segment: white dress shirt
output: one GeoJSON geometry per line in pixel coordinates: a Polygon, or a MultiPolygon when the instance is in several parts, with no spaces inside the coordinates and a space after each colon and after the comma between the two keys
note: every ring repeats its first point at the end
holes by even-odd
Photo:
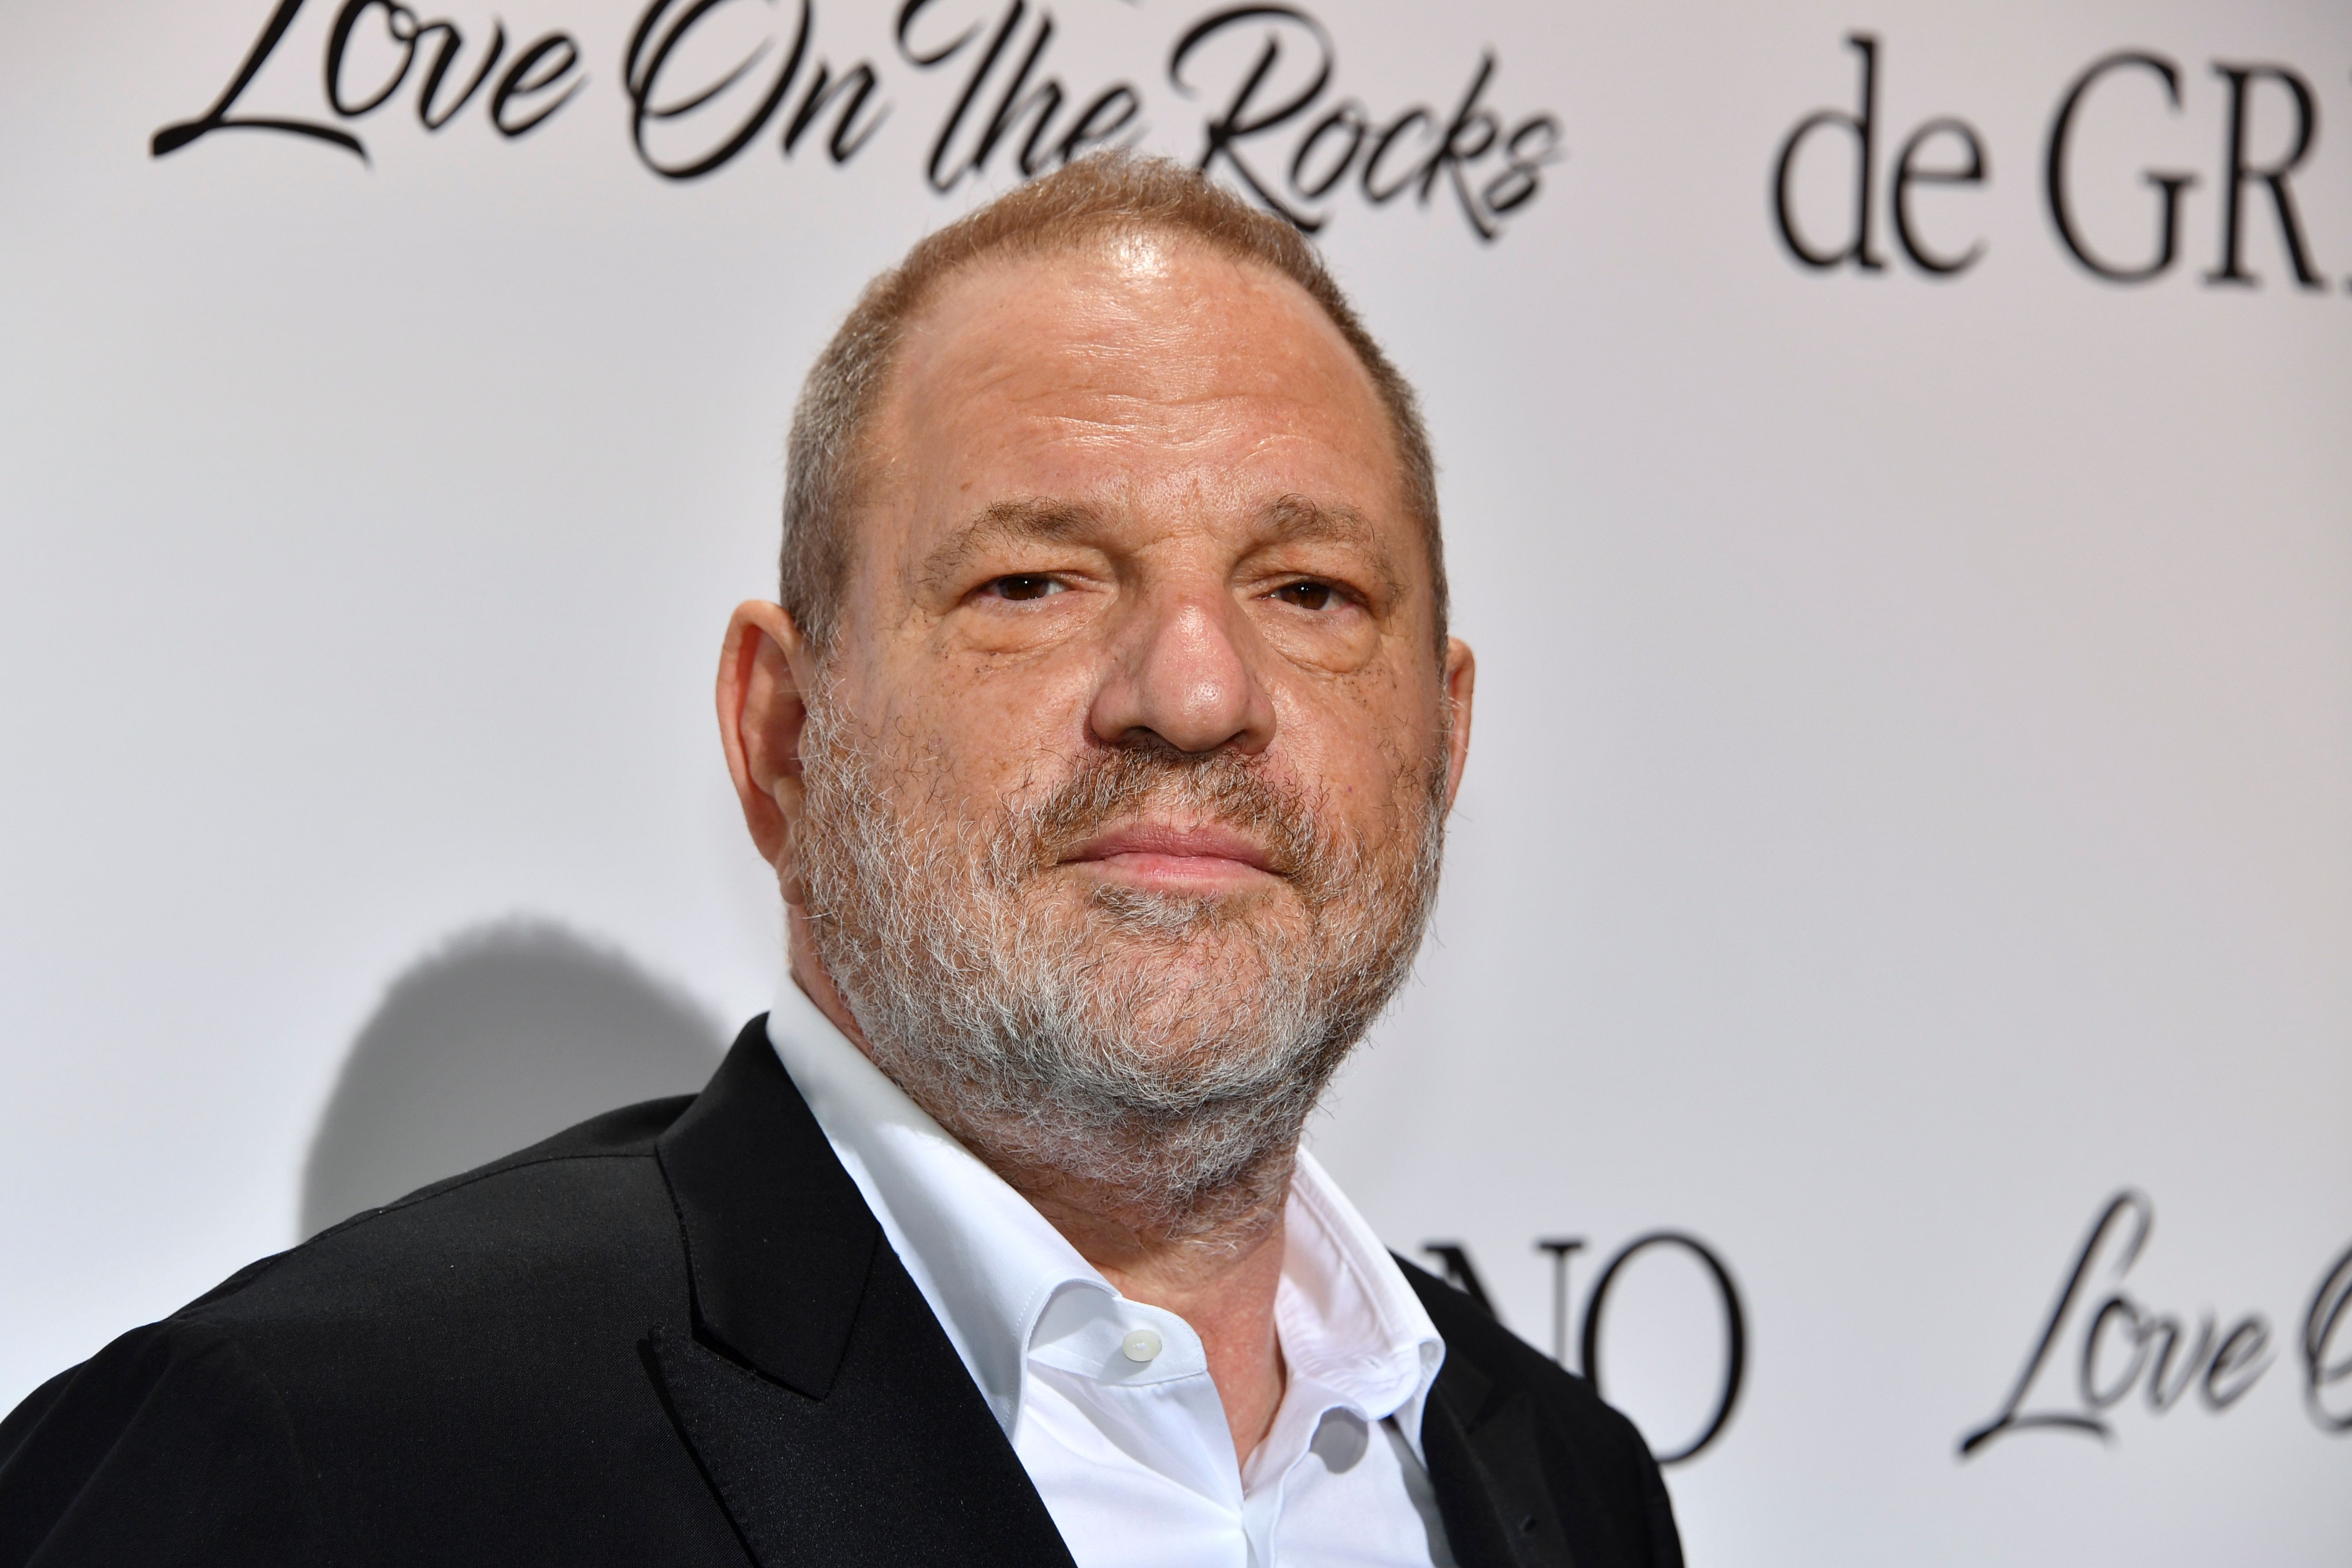
{"type": "Polygon", "coordinates": [[[1418,1437],[1424,1402],[1444,1358],[1444,1343],[1395,1262],[1310,1156],[1302,1150],[1286,1211],[1286,1243],[1275,1313],[1288,1383],[1270,1432],[1242,1465],[1198,1335],[1176,1314],[1122,1297],[1045,1218],[902,1092],[787,977],[768,1022],[770,1041],[995,1415],[1081,1568],[1452,1568],[1418,1437]]]}

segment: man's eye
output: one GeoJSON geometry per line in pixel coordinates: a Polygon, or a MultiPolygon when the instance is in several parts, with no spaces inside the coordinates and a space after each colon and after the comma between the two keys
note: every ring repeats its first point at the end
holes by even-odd
{"type": "Polygon", "coordinates": [[[1330,608],[1339,597],[1335,590],[1328,583],[1308,580],[1292,583],[1275,591],[1274,598],[1307,611],[1318,612],[1330,608]]]}
{"type": "Polygon", "coordinates": [[[1035,574],[1013,574],[994,580],[988,584],[988,589],[995,596],[1011,601],[1028,601],[1041,599],[1062,590],[1063,585],[1051,577],[1035,574]]]}

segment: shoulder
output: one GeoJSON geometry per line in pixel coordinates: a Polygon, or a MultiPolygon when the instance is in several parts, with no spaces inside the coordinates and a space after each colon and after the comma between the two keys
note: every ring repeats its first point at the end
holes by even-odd
{"type": "Polygon", "coordinates": [[[519,1153],[349,1219],[288,1251],[256,1263],[164,1321],[176,1333],[209,1332],[230,1339],[282,1392],[300,1427],[306,1415],[410,1397],[403,1389],[428,1385],[452,1391],[561,1378],[568,1347],[635,1339],[651,1323],[684,1320],[689,1310],[684,1240],[654,1146],[688,1102],[669,1099],[612,1112],[519,1153]]]}
{"type": "Polygon", "coordinates": [[[355,1216],[283,1252],[255,1261],[161,1322],[125,1337],[121,1343],[236,1342],[255,1355],[276,1335],[309,1328],[333,1333],[399,1334],[427,1320],[464,1317],[478,1328],[514,1312],[542,1318],[595,1281],[605,1292],[625,1277],[644,1276],[648,1283],[683,1270],[682,1242],[656,1154],[656,1140],[692,1101],[684,1096],[625,1107],[592,1119],[537,1145],[355,1216]]]}
{"type": "Polygon", "coordinates": [[[215,1330],[167,1321],[125,1333],[88,1362],[45,1385],[0,1424],[0,1563],[167,1561],[225,1564],[315,1558],[322,1536],[287,1415],[272,1386],[233,1338],[215,1330]]]}
{"type": "Polygon", "coordinates": [[[381,1317],[392,1303],[437,1304],[439,1310],[512,1300],[514,1286],[557,1268],[606,1270],[640,1264],[648,1241],[674,1243],[675,1228],[655,1156],[655,1141],[691,1101],[687,1097],[651,1102],[607,1113],[523,1150],[357,1215],[287,1250],[250,1264],[166,1321],[231,1328],[306,1307],[330,1314],[343,1307],[381,1317]]]}
{"type": "MultiPolygon", "coordinates": [[[[247,1269],[164,1320],[132,1331],[37,1391],[0,1426],[0,1564],[26,1561],[35,1548],[61,1563],[159,1560],[231,1563],[317,1560],[320,1529],[343,1541],[362,1524],[339,1516],[419,1490],[455,1497],[499,1469],[530,1472],[525,1493],[583,1504],[581,1478],[595,1474],[597,1433],[666,1432],[635,1351],[652,1325],[686,1321],[690,1309],[683,1241],[655,1144],[688,1102],[678,1098],[614,1111],[521,1152],[362,1215],[247,1269]]],[[[392,1540],[423,1526],[387,1514],[361,1531],[392,1540]]]]}
{"type": "Polygon", "coordinates": [[[467,1360],[471,1346],[511,1343],[502,1324],[558,1321],[586,1307],[662,1294],[667,1276],[683,1276],[681,1243],[654,1154],[655,1140],[688,1102],[674,1099],[629,1107],[598,1117],[531,1147],[347,1220],[289,1249],[254,1262],[165,1319],[123,1334],[93,1359],[37,1389],[0,1428],[0,1467],[43,1428],[57,1429],[168,1414],[184,1393],[194,1406],[218,1406],[223,1418],[296,1403],[331,1385],[348,1398],[360,1380],[385,1381],[467,1360]]]}

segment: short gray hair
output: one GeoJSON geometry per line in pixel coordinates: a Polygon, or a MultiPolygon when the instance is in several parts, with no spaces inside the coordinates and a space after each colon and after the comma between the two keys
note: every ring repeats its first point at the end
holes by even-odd
{"type": "Polygon", "coordinates": [[[918,242],[898,266],[875,277],[812,368],[795,409],[789,444],[778,598],[820,657],[830,648],[853,557],[853,521],[866,476],[866,434],[888,383],[904,329],[947,277],[964,266],[993,256],[1034,256],[1111,236],[1170,233],[1203,241],[1223,255],[1265,267],[1300,285],[1327,314],[1368,373],[1393,427],[1407,505],[1423,532],[1430,569],[1437,645],[1443,657],[1449,608],[1432,449],[1416,394],[1364,327],[1309,243],[1295,227],[1170,160],[1116,151],[1089,156],[1017,189],[918,242]]]}

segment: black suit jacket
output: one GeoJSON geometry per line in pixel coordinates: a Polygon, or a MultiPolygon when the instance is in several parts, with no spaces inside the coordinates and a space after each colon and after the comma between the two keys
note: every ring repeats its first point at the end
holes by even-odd
{"type": "MultiPolygon", "coordinates": [[[[37,1391],[0,1426],[0,1566],[487,1564],[1066,1568],[1071,1560],[1017,1457],[754,1020],[702,1094],[615,1111],[518,1155],[362,1216],[247,1270],[168,1319],[132,1332],[37,1391]]],[[[1467,1568],[1669,1568],[1681,1555],[1657,1469],[1629,1423],[1446,1285],[1406,1266],[1448,1347],[1422,1436],[1452,1549],[1467,1568]]]]}

